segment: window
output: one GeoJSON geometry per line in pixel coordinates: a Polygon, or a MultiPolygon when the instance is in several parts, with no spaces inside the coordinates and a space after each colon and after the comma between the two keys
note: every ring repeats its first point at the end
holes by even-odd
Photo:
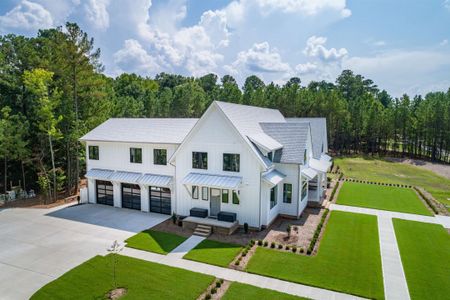
{"type": "Polygon", "coordinates": [[[307,160],[307,151],[305,148],[304,153],[304,164],[306,164],[307,160]]]}
{"type": "Polygon", "coordinates": [[[202,187],[202,200],[206,200],[207,202],[208,198],[208,194],[209,188],[207,187],[202,187]]]}
{"type": "Polygon", "coordinates": [[[234,154],[224,153],[223,156],[223,171],[239,172],[240,170],[240,154],[234,154]]]}
{"type": "Polygon", "coordinates": [[[89,149],[89,159],[94,160],[99,160],[99,146],[89,146],[88,151],[89,149]]]}
{"type": "Polygon", "coordinates": [[[199,169],[207,169],[207,153],[205,152],[192,152],[192,168],[199,169]]]}
{"type": "Polygon", "coordinates": [[[272,152],[268,152],[268,155],[267,156],[270,161],[274,160],[273,159],[273,153],[272,152]]]}
{"type": "Polygon", "coordinates": [[[198,199],[199,197],[199,187],[197,186],[192,186],[192,198],[194,199],[198,199]]]}
{"type": "Polygon", "coordinates": [[[308,182],[305,180],[302,185],[301,199],[302,201],[305,197],[307,193],[308,187],[308,182]]]}
{"type": "Polygon", "coordinates": [[[277,201],[277,186],[273,187],[270,191],[270,209],[272,209],[275,205],[276,207],[277,201]]]}
{"type": "Polygon", "coordinates": [[[154,149],[153,152],[153,163],[156,165],[166,165],[167,163],[167,150],[165,149],[154,149]]]}
{"type": "Polygon", "coordinates": [[[232,203],[235,204],[239,204],[240,202],[239,196],[237,191],[233,191],[232,196],[232,203]]]}
{"type": "Polygon", "coordinates": [[[222,203],[228,203],[229,201],[229,190],[223,189],[222,190],[222,203]]]}
{"type": "Polygon", "coordinates": [[[292,184],[286,183],[283,186],[283,202],[286,203],[291,203],[292,201],[292,184]]]}
{"type": "Polygon", "coordinates": [[[130,148],[130,162],[133,163],[142,163],[142,148],[130,148]]]}

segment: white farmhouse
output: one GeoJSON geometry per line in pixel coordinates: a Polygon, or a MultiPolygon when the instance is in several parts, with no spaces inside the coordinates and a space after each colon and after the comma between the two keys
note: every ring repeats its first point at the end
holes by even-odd
{"type": "Polygon", "coordinates": [[[254,228],[262,228],[269,225],[279,215],[298,218],[308,203],[317,204],[323,200],[326,183],[326,172],[331,164],[328,152],[325,118],[284,118],[278,110],[214,101],[200,119],[110,119],[81,138],[86,144],[88,191],[89,202],[166,214],[175,214],[182,216],[206,217],[205,221],[215,219],[237,221],[241,226],[245,223],[254,228]]]}

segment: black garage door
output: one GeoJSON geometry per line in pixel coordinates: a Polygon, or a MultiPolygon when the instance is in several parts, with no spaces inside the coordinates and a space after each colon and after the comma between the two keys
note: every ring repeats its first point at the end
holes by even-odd
{"type": "Polygon", "coordinates": [[[113,206],[113,187],[112,183],[108,181],[104,181],[96,180],[97,201],[98,204],[103,204],[113,206]]]}
{"type": "Polygon", "coordinates": [[[150,211],[153,212],[165,214],[171,214],[171,194],[170,189],[166,188],[158,187],[150,187],[149,191],[150,193],[150,211]]]}
{"type": "Polygon", "coordinates": [[[139,210],[141,209],[141,194],[139,185],[129,184],[124,184],[123,182],[122,187],[122,206],[123,208],[127,208],[139,210]]]}

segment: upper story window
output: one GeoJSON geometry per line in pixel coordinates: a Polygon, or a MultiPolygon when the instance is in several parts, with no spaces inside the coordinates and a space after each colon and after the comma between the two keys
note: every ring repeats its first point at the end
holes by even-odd
{"type": "Polygon", "coordinates": [[[156,165],[166,165],[167,163],[167,150],[165,149],[154,149],[153,152],[153,163],[156,165]]]}
{"type": "Polygon", "coordinates": [[[223,156],[223,171],[227,171],[238,172],[240,171],[240,154],[234,154],[224,153],[223,156]]]}
{"type": "Polygon", "coordinates": [[[207,164],[208,158],[207,152],[192,152],[192,168],[199,169],[206,169],[208,168],[207,164]]]}
{"type": "Polygon", "coordinates": [[[274,186],[270,191],[270,209],[271,209],[275,206],[277,205],[277,195],[278,191],[277,186],[274,186]]]}
{"type": "Polygon", "coordinates": [[[89,146],[88,149],[89,155],[89,159],[94,160],[99,160],[99,146],[89,146]]]}
{"type": "Polygon", "coordinates": [[[142,148],[130,148],[130,162],[133,163],[142,163],[142,148]]]}
{"type": "Polygon", "coordinates": [[[268,152],[268,155],[267,156],[270,161],[274,160],[273,159],[273,152],[268,152]]]}
{"type": "Polygon", "coordinates": [[[292,201],[292,184],[286,183],[284,183],[283,186],[283,202],[286,203],[291,203],[292,201]]]}

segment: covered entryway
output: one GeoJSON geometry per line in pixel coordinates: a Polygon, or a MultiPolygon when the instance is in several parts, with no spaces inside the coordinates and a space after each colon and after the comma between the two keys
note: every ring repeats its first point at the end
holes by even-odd
{"type": "Polygon", "coordinates": [[[221,191],[220,189],[212,188],[210,190],[210,216],[214,217],[218,217],[217,216],[220,211],[221,207],[221,191]]]}
{"type": "Polygon", "coordinates": [[[111,182],[110,181],[96,180],[96,195],[97,203],[106,205],[113,206],[114,203],[113,198],[113,186],[111,182]]]}
{"type": "Polygon", "coordinates": [[[151,186],[150,188],[149,186],[149,191],[150,211],[152,212],[166,214],[170,214],[172,213],[171,206],[171,190],[168,188],[151,186]]]}
{"type": "Polygon", "coordinates": [[[141,193],[139,185],[133,184],[122,183],[122,207],[132,209],[141,210],[141,193]]]}

